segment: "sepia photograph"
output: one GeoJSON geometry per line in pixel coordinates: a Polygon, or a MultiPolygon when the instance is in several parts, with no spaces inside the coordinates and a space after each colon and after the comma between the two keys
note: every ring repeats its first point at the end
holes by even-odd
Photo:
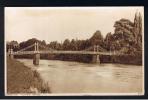
{"type": "Polygon", "coordinates": [[[5,7],[4,13],[5,41],[5,95],[8,96],[83,96],[87,95],[94,96],[115,95],[113,96],[128,95],[144,95],[145,92],[144,87],[144,26],[144,6],[116,6],[108,7],[106,6],[102,7],[96,7],[5,7]]]}

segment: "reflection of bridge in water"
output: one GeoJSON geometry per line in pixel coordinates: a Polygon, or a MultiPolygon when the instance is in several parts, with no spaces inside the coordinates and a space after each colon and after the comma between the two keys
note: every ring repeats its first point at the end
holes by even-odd
{"type": "Polygon", "coordinates": [[[99,55],[123,55],[123,53],[121,53],[118,51],[113,51],[111,52],[107,51],[98,45],[93,46],[88,48],[84,50],[78,51],[68,51],[60,50],[56,50],[49,48],[46,47],[38,43],[35,43],[18,51],[14,52],[13,51],[12,49],[9,49],[8,53],[11,58],[14,58],[14,55],[31,55],[35,56],[33,58],[33,64],[38,65],[39,63],[40,58],[40,54],[68,54],[83,55],[92,55],[93,57],[92,62],[95,63],[100,63],[100,60],[99,55]],[[33,47],[34,49],[34,51],[28,50],[29,49],[33,47]],[[45,49],[43,50],[39,50],[39,47],[45,49]]]}

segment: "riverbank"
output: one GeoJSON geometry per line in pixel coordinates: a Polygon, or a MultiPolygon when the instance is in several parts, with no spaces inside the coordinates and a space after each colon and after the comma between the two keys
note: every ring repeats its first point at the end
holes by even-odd
{"type": "Polygon", "coordinates": [[[7,91],[8,95],[10,93],[50,93],[50,89],[48,85],[48,83],[44,83],[39,74],[36,70],[31,70],[33,69],[29,68],[22,63],[14,59],[11,59],[7,57],[7,91]]]}

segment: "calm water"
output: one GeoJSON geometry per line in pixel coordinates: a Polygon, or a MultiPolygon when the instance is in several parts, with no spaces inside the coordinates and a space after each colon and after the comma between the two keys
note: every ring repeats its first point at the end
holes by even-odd
{"type": "Polygon", "coordinates": [[[54,60],[40,60],[40,65],[38,66],[34,66],[32,60],[24,59],[17,59],[22,62],[27,66],[33,68],[35,68],[40,74],[44,81],[48,82],[52,93],[136,93],[140,93],[142,92],[143,80],[142,76],[143,76],[142,70],[143,70],[142,66],[129,65],[119,64],[90,64],[75,62],[62,61],[54,60]]]}

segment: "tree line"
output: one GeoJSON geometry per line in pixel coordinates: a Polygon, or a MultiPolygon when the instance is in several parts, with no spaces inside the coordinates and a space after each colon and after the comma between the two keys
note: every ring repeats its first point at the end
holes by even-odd
{"type": "MultiPolygon", "coordinates": [[[[37,42],[40,44],[45,46],[46,47],[57,50],[74,50],[72,51],[79,50],[84,50],[95,45],[99,45],[102,48],[107,51],[115,51],[113,50],[119,51],[126,54],[130,54],[131,58],[133,61],[132,63],[142,63],[142,17],[140,13],[136,13],[135,15],[134,22],[133,22],[128,19],[122,18],[119,20],[115,22],[114,27],[115,28],[114,33],[109,32],[104,39],[103,37],[100,30],[97,30],[89,39],[83,40],[76,39],[68,40],[70,39],[65,39],[63,43],[60,43],[56,41],[53,41],[49,43],[46,43],[45,40],[42,40],[42,41],[35,38],[30,39],[26,41],[19,43],[16,41],[11,41],[11,42],[7,44],[7,51],[10,47],[14,49],[14,51],[20,50],[28,46],[33,44],[33,43],[37,42]],[[137,60],[133,60],[135,56],[137,60]],[[16,45],[17,43],[18,45],[17,47],[16,45]],[[14,45],[15,44],[15,47],[14,45]]],[[[44,56],[43,58],[47,58],[67,60],[69,59],[81,61],[83,57],[84,61],[88,62],[93,58],[89,55],[84,55],[87,56],[81,55],[76,57],[75,55],[55,55],[51,56],[51,55],[47,57],[44,56]]],[[[124,62],[123,59],[120,61],[121,58],[123,58],[125,57],[114,57],[115,58],[114,62],[124,62]]],[[[102,59],[106,59],[108,60],[103,60],[104,62],[108,61],[113,58],[113,57],[107,57],[102,56],[102,59]]],[[[30,48],[30,50],[34,50],[34,48],[30,48]]],[[[127,58],[130,58],[129,55],[127,58]]],[[[40,48],[38,49],[42,49],[44,48],[40,48]]],[[[126,56],[125,58],[126,59],[126,56]]]]}

